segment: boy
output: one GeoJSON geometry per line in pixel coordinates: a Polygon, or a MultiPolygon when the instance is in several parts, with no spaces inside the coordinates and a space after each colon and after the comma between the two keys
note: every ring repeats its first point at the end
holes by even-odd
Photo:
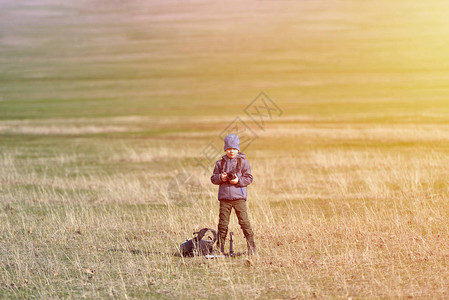
{"type": "Polygon", "coordinates": [[[254,234],[251,227],[247,212],[246,202],[247,196],[247,186],[252,183],[253,179],[249,163],[245,158],[245,154],[240,152],[239,137],[233,134],[229,134],[224,139],[224,149],[226,153],[222,158],[216,162],[211,181],[214,184],[219,185],[218,198],[220,205],[218,229],[218,245],[222,254],[224,251],[225,241],[228,229],[229,220],[232,208],[234,208],[240,226],[247,241],[248,255],[252,255],[256,253],[256,248],[254,240],[254,234]]]}

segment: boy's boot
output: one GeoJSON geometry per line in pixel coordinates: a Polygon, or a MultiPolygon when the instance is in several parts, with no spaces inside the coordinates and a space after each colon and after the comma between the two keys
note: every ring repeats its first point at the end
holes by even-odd
{"type": "Polygon", "coordinates": [[[256,255],[256,247],[253,237],[249,237],[248,239],[247,237],[247,244],[248,256],[251,256],[256,255]]]}
{"type": "Polygon", "coordinates": [[[225,250],[224,250],[226,238],[226,236],[219,236],[218,239],[218,244],[217,242],[220,252],[223,254],[225,254],[225,250]]]}

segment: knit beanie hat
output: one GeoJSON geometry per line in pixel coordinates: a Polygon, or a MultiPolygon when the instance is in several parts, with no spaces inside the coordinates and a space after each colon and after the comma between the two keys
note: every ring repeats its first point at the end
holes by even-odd
{"type": "Polygon", "coordinates": [[[224,139],[224,150],[231,148],[234,148],[240,151],[239,138],[237,135],[233,134],[228,134],[224,139]]]}

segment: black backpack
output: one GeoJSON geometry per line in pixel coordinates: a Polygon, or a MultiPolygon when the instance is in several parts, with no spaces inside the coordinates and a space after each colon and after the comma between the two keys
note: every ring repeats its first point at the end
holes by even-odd
{"type": "Polygon", "coordinates": [[[186,241],[180,245],[180,251],[182,256],[186,257],[201,256],[208,255],[213,253],[213,247],[218,238],[217,233],[214,229],[204,228],[197,232],[192,233],[197,235],[193,238],[186,241]],[[210,239],[202,239],[209,230],[213,235],[213,239],[209,238],[210,239]]]}

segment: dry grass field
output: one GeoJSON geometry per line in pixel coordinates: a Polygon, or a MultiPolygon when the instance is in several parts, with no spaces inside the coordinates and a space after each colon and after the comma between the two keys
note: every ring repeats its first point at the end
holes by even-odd
{"type": "MultiPolygon", "coordinates": [[[[445,1],[287,1],[210,2],[202,1],[57,1],[5,0],[0,2],[0,298],[228,299],[381,298],[449,298],[449,213],[448,198],[449,132],[447,8],[445,1]],[[221,135],[237,117],[253,142],[245,148],[255,180],[249,187],[248,205],[259,251],[257,257],[228,259],[183,258],[175,255],[180,244],[202,226],[215,227],[218,220],[217,187],[209,183],[214,161],[203,156],[210,145],[222,150],[221,135]],[[264,115],[262,128],[244,112],[260,92],[264,91],[284,113],[264,115]]],[[[243,235],[233,214],[230,227],[235,234],[237,251],[246,250],[243,235]]]]}

